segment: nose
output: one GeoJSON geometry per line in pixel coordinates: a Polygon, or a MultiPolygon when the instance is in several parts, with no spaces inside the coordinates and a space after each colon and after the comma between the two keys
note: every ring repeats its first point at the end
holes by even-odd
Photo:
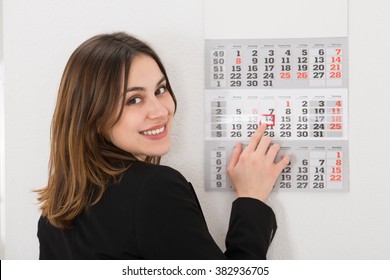
{"type": "Polygon", "coordinates": [[[148,118],[152,119],[156,119],[165,118],[168,114],[168,109],[163,105],[158,98],[154,96],[154,97],[149,99],[148,106],[148,118]]]}

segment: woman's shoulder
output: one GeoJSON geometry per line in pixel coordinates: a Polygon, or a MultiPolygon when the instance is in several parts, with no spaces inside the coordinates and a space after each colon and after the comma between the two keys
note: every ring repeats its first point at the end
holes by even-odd
{"type": "Polygon", "coordinates": [[[173,176],[171,177],[180,177],[184,178],[182,174],[177,170],[169,166],[164,165],[160,165],[149,163],[148,163],[137,161],[131,163],[129,167],[125,173],[124,176],[143,176],[141,177],[151,176],[161,178],[173,176]]]}
{"type": "Polygon", "coordinates": [[[123,175],[121,182],[126,184],[132,182],[132,183],[137,182],[139,186],[143,188],[147,187],[154,188],[163,185],[169,187],[174,187],[180,185],[188,185],[188,182],[182,174],[177,170],[171,167],[164,165],[159,165],[141,162],[133,162],[127,170],[123,175]]]}
{"type": "Polygon", "coordinates": [[[178,193],[179,192],[188,192],[190,186],[188,182],[184,176],[177,170],[169,166],[163,165],[158,165],[141,162],[135,162],[127,171],[125,177],[130,180],[135,177],[139,183],[138,186],[143,194],[151,194],[149,193],[159,194],[165,196],[170,192],[178,193]]]}
{"type": "Polygon", "coordinates": [[[151,164],[142,162],[131,162],[127,170],[124,172],[119,180],[115,182],[111,182],[106,189],[104,194],[99,204],[103,205],[108,202],[110,206],[114,200],[118,207],[136,205],[137,201],[152,197],[164,199],[172,193],[178,194],[179,193],[187,193],[189,188],[189,183],[178,171],[168,166],[151,164]]]}

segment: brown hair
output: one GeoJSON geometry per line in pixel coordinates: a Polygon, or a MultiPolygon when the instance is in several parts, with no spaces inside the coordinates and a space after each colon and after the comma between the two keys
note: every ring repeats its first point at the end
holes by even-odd
{"type": "MultiPolygon", "coordinates": [[[[148,55],[155,60],[166,79],[168,89],[174,101],[176,108],[176,100],[172,90],[165,70],[161,61],[155,52],[143,42],[125,33],[114,33],[95,36],[81,44],[72,54],[64,70],[59,90],[51,128],[51,149],[49,165],[49,177],[47,186],[37,191],[42,212],[54,226],[61,228],[67,228],[71,226],[73,219],[90,206],[98,202],[102,196],[109,180],[118,180],[120,176],[129,166],[129,160],[136,160],[133,155],[114,146],[109,139],[108,132],[119,119],[122,113],[125,100],[124,92],[127,84],[131,63],[134,57],[140,54],[148,55]],[[122,102],[122,108],[116,116],[117,106],[122,102]]],[[[161,157],[147,157],[146,161],[158,164],[161,157]]]]}

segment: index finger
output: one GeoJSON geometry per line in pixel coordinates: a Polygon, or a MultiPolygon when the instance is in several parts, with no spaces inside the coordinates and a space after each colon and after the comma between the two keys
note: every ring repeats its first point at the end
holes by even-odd
{"type": "Polygon", "coordinates": [[[261,123],[258,128],[252,136],[248,144],[247,149],[250,151],[255,151],[263,135],[267,128],[267,126],[265,123],[261,123]]]}

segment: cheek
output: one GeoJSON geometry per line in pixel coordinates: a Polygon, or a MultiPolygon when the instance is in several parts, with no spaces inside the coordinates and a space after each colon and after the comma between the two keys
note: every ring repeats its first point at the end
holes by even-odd
{"type": "Polygon", "coordinates": [[[110,130],[109,134],[110,140],[115,146],[120,146],[120,139],[122,139],[121,130],[121,129],[118,123],[110,130]]]}
{"type": "Polygon", "coordinates": [[[134,133],[138,132],[138,130],[136,124],[137,121],[133,114],[129,114],[128,112],[124,111],[121,117],[118,121],[112,128],[110,131],[110,138],[113,143],[124,141],[122,140],[128,138],[124,137],[130,133],[134,133]]]}
{"type": "Polygon", "coordinates": [[[167,109],[169,113],[169,115],[173,116],[176,110],[175,104],[171,95],[169,94],[165,101],[164,105],[167,109]]]}

